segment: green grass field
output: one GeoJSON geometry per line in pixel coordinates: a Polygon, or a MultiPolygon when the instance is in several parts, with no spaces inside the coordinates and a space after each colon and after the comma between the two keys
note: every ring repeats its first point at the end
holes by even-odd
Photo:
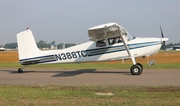
{"type": "Polygon", "coordinates": [[[165,87],[161,87],[153,86],[155,87],[135,86],[71,86],[49,85],[45,85],[47,86],[39,85],[32,85],[28,86],[24,85],[0,85],[0,105],[3,106],[73,106],[71,105],[78,106],[122,106],[120,105],[127,106],[179,106],[180,104],[180,87],[175,87],[171,86],[165,87]],[[97,95],[97,93],[106,94],[113,94],[111,95],[97,95]]]}

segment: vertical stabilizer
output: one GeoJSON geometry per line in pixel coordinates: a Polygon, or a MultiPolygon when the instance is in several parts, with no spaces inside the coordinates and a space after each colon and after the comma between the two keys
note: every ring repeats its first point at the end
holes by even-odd
{"type": "Polygon", "coordinates": [[[22,59],[31,58],[39,55],[40,51],[37,46],[33,35],[31,31],[32,30],[27,29],[26,31],[21,32],[17,34],[17,38],[18,48],[19,60],[22,59]]]}

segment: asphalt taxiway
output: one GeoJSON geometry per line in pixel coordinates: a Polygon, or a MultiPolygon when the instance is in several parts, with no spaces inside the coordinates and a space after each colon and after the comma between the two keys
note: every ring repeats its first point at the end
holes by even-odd
{"type": "Polygon", "coordinates": [[[10,84],[29,85],[33,84],[38,85],[55,85],[53,84],[60,85],[114,85],[143,86],[180,86],[180,70],[176,69],[147,70],[145,68],[141,75],[131,75],[131,73],[127,70],[123,69],[119,70],[102,70],[90,69],[70,70],[28,70],[30,69],[24,70],[24,72],[23,73],[19,73],[18,74],[17,69],[0,69],[0,84],[10,84]]]}

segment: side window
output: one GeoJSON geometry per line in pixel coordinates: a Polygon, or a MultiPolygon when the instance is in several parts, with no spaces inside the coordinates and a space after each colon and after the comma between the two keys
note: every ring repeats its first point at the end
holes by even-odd
{"type": "Polygon", "coordinates": [[[101,40],[96,42],[96,47],[101,47],[106,46],[106,44],[105,40],[101,40]]]}
{"type": "Polygon", "coordinates": [[[117,37],[110,38],[108,39],[109,45],[117,44],[115,43],[121,43],[122,41],[122,40],[119,36],[117,37]]]}

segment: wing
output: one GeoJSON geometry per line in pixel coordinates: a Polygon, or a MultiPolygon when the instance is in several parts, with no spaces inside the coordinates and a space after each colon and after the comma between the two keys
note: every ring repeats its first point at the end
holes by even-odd
{"type": "Polygon", "coordinates": [[[115,23],[106,23],[108,24],[104,24],[93,27],[88,29],[88,34],[90,38],[91,41],[95,41],[102,40],[102,39],[114,37],[119,36],[119,33],[125,32],[123,33],[128,33],[124,28],[115,23]],[[122,32],[119,32],[120,31],[122,32]]]}

